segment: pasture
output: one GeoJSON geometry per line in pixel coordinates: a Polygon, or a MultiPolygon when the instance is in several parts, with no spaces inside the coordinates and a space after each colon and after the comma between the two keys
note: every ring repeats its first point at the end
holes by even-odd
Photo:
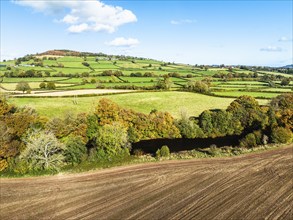
{"type": "MultiPolygon", "coordinates": [[[[224,76],[231,73],[227,68],[205,68],[198,66],[163,62],[150,59],[127,58],[121,59],[111,58],[104,56],[92,57],[63,56],[55,57],[53,61],[49,55],[46,59],[41,60],[44,66],[34,66],[35,59],[24,61],[19,65],[14,65],[13,61],[0,62],[2,66],[0,70],[0,92],[5,93],[14,92],[18,82],[27,82],[31,88],[33,97],[15,97],[11,96],[10,102],[21,106],[29,106],[34,108],[42,115],[50,117],[54,117],[62,115],[67,112],[78,113],[91,111],[94,107],[99,99],[103,97],[109,98],[120,105],[140,112],[147,113],[154,109],[170,112],[175,117],[179,117],[182,110],[186,111],[191,116],[197,116],[204,110],[209,109],[226,108],[234,98],[244,95],[249,95],[259,99],[260,104],[267,104],[270,99],[285,92],[292,92],[292,83],[286,86],[280,86],[281,81],[276,78],[274,82],[276,86],[272,87],[260,77],[256,78],[233,78],[228,80],[214,77],[215,73],[224,76]],[[61,91],[72,91],[65,94],[88,94],[87,92],[80,93],[76,90],[96,90],[97,88],[114,89],[136,89],[137,93],[107,95],[103,94],[87,97],[48,97],[52,92],[61,91]],[[183,91],[190,81],[206,80],[210,81],[210,89],[209,93],[211,96],[183,91]],[[156,87],[160,80],[162,82],[167,74],[172,74],[169,78],[171,87],[169,92],[163,91],[144,92],[144,90],[148,90],[156,87]],[[56,87],[56,91],[47,90],[39,87],[41,82],[50,82],[54,82],[56,87]],[[25,73],[32,70],[36,76],[25,77],[25,73]],[[42,98],[35,97],[40,92],[42,92],[42,98]],[[13,76],[16,74],[22,75],[22,77],[13,76]],[[120,75],[114,75],[118,70],[120,75]]],[[[246,74],[253,74],[253,71],[234,68],[232,73],[246,74]]],[[[271,74],[278,77],[278,73],[262,71],[258,75],[271,74]]]]}
{"type": "MultiPolygon", "coordinates": [[[[112,100],[123,107],[144,113],[148,113],[152,110],[156,109],[160,111],[166,111],[170,113],[175,117],[180,117],[181,111],[185,111],[189,116],[198,116],[203,111],[207,109],[224,109],[235,99],[231,98],[225,98],[213,97],[196,93],[171,91],[169,92],[139,92],[126,94],[104,95],[88,97],[71,97],[29,98],[25,97],[19,98],[10,98],[9,102],[19,106],[28,106],[37,110],[40,114],[51,118],[53,117],[62,116],[69,112],[76,114],[84,112],[92,112],[100,99],[105,98],[112,100]]],[[[265,104],[268,100],[260,100],[260,104],[265,104]]]]}

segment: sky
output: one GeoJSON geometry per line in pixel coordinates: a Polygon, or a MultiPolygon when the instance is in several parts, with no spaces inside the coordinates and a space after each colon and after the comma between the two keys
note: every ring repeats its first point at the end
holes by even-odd
{"type": "Polygon", "coordinates": [[[169,62],[210,65],[215,64],[238,65],[281,66],[293,64],[292,28],[293,1],[284,1],[280,0],[272,1],[195,1],[190,1],[118,0],[111,1],[93,0],[46,0],[1,0],[1,42],[0,49],[1,59],[13,59],[28,54],[41,53],[48,50],[57,49],[67,49],[88,52],[102,52],[108,54],[127,55],[155,59],[169,62]]]}

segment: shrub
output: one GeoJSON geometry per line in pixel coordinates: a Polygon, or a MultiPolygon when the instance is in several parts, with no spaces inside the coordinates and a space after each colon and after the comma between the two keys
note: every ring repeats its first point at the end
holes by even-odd
{"type": "Polygon", "coordinates": [[[161,156],[160,150],[159,148],[156,152],[156,158],[162,157],[161,156]]]}
{"type": "Polygon", "coordinates": [[[157,158],[164,157],[169,157],[170,155],[170,151],[167,145],[165,145],[160,148],[162,149],[158,149],[156,152],[156,156],[157,158]]]}
{"type": "Polygon", "coordinates": [[[213,143],[210,147],[210,149],[208,151],[209,154],[213,157],[221,155],[221,149],[217,148],[218,147],[214,144],[213,143]]]}
{"type": "Polygon", "coordinates": [[[162,146],[162,147],[160,151],[161,158],[162,157],[169,157],[170,155],[170,151],[167,145],[166,145],[162,146]]]}
{"type": "Polygon", "coordinates": [[[250,133],[249,134],[244,137],[246,138],[241,139],[240,142],[240,147],[249,148],[256,147],[257,145],[257,141],[255,135],[256,134],[250,133]]]}
{"type": "Polygon", "coordinates": [[[47,85],[47,89],[52,90],[56,89],[56,86],[54,82],[48,82],[47,85]]]}
{"type": "Polygon", "coordinates": [[[292,132],[288,129],[281,127],[277,127],[272,130],[271,136],[272,142],[277,143],[288,143],[292,137],[292,132]]]}
{"type": "Polygon", "coordinates": [[[87,154],[87,149],[81,137],[76,137],[72,136],[74,137],[69,137],[69,138],[66,143],[65,156],[66,163],[67,162],[73,164],[78,164],[82,162],[86,158],[87,154]]]}
{"type": "Polygon", "coordinates": [[[39,85],[39,88],[44,89],[46,88],[46,83],[45,82],[41,82],[39,85]]]}
{"type": "Polygon", "coordinates": [[[134,155],[138,157],[142,156],[143,154],[144,156],[144,151],[141,149],[135,149],[133,152],[134,155]]]}

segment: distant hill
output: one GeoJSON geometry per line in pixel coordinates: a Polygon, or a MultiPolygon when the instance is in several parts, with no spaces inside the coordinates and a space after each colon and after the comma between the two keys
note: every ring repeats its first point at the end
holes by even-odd
{"type": "Polygon", "coordinates": [[[293,68],[293,64],[289,65],[288,65],[281,67],[283,68],[292,69],[293,68]]]}
{"type": "Polygon", "coordinates": [[[60,49],[62,50],[49,50],[45,52],[38,54],[39,55],[43,56],[47,55],[56,56],[94,56],[105,55],[101,53],[82,52],[70,50],[60,49]]]}

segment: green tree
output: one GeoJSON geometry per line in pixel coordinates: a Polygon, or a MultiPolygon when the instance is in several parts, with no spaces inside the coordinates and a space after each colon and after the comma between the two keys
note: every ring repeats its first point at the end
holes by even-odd
{"type": "Polygon", "coordinates": [[[228,112],[232,114],[232,121],[238,126],[233,129],[236,131],[238,131],[234,133],[239,133],[245,129],[250,131],[262,129],[268,124],[268,119],[267,115],[263,112],[255,98],[248,96],[241,96],[235,100],[228,106],[227,111],[228,112]],[[238,122],[240,122],[240,126],[239,127],[238,122]]]}
{"type": "Polygon", "coordinates": [[[45,82],[41,82],[39,85],[39,88],[44,89],[46,88],[46,83],[45,82]]]}
{"type": "Polygon", "coordinates": [[[254,133],[249,133],[249,134],[244,137],[246,138],[241,139],[240,142],[240,146],[245,148],[249,148],[256,147],[257,145],[257,141],[254,133]]]}
{"type": "Polygon", "coordinates": [[[65,149],[65,145],[59,142],[57,138],[55,137],[53,133],[48,132],[44,131],[35,131],[28,135],[28,137],[24,140],[26,143],[26,149],[21,153],[20,158],[28,162],[32,169],[41,170],[57,170],[64,164],[65,158],[63,155],[65,149]]]}
{"type": "Polygon", "coordinates": [[[188,90],[197,92],[201,93],[205,93],[209,92],[209,88],[208,84],[202,81],[189,81],[187,84],[187,88],[188,90]]]}
{"type": "Polygon", "coordinates": [[[190,138],[203,137],[204,135],[201,129],[196,123],[195,121],[188,118],[186,112],[181,112],[181,118],[175,121],[175,124],[176,126],[179,130],[182,137],[186,138],[190,138]]]}
{"type": "Polygon", "coordinates": [[[211,112],[209,110],[205,110],[204,113],[203,111],[199,117],[199,123],[202,130],[207,136],[211,135],[213,131],[212,116],[211,112]]]}
{"type": "Polygon", "coordinates": [[[32,90],[31,89],[31,88],[27,82],[19,82],[18,84],[17,82],[16,89],[16,90],[21,91],[24,93],[26,91],[32,90]]]}
{"type": "Polygon", "coordinates": [[[47,85],[47,89],[51,90],[55,90],[56,88],[56,86],[54,82],[48,82],[47,85]]]}
{"type": "Polygon", "coordinates": [[[169,78],[171,77],[165,76],[163,80],[159,79],[156,86],[158,89],[170,90],[173,85],[173,83],[171,79],[169,78]]]}
{"type": "Polygon", "coordinates": [[[281,127],[277,127],[273,129],[271,135],[272,142],[277,143],[288,143],[292,138],[292,132],[288,129],[281,127]]]}
{"type": "Polygon", "coordinates": [[[167,145],[165,145],[161,147],[160,154],[161,157],[169,157],[170,155],[170,150],[167,145]]]}
{"type": "Polygon", "coordinates": [[[98,152],[100,151],[98,150],[103,150],[106,154],[110,156],[114,156],[122,152],[124,148],[129,148],[130,146],[129,142],[128,141],[128,136],[126,128],[121,125],[122,124],[116,123],[112,123],[114,124],[107,124],[102,127],[99,128],[96,135],[96,144],[98,152]]]}
{"type": "Polygon", "coordinates": [[[87,149],[81,137],[77,136],[70,136],[67,140],[66,142],[65,157],[66,162],[73,164],[78,164],[85,160],[87,155],[87,149]]]}
{"type": "Polygon", "coordinates": [[[290,79],[286,77],[281,80],[281,84],[282,86],[286,86],[290,84],[290,79]]]}

